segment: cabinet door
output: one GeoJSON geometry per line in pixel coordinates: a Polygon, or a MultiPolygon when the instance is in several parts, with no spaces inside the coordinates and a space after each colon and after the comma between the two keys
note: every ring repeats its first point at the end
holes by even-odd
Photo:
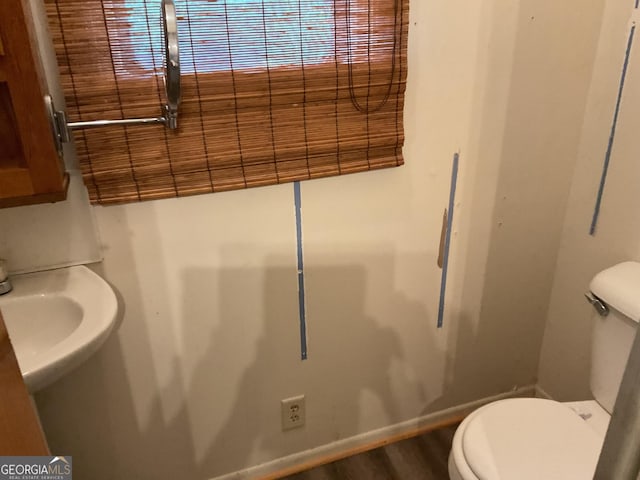
{"type": "Polygon", "coordinates": [[[68,180],[62,160],[58,155],[44,101],[46,90],[43,71],[35,38],[30,6],[27,0],[0,0],[0,207],[57,201],[65,199],[68,180]]]}

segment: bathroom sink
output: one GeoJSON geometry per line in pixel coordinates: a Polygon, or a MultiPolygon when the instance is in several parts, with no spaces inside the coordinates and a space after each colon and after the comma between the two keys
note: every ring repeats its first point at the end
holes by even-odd
{"type": "Polygon", "coordinates": [[[96,352],[106,339],[115,324],[117,309],[117,302],[114,292],[102,278],[84,266],[75,266],[66,268],[12,276],[13,288],[11,292],[0,297],[0,308],[27,388],[33,393],[52,383],[79,365],[96,352]]]}

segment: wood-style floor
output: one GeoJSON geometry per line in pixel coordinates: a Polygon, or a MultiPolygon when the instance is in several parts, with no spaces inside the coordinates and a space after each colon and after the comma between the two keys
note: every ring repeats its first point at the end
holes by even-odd
{"type": "Polygon", "coordinates": [[[282,480],[448,480],[447,461],[456,425],[433,431],[349,457],[289,476],[282,477],[282,480]]]}

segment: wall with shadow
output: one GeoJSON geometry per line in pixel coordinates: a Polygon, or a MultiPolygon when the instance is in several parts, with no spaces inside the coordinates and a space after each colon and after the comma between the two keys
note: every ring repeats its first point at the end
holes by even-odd
{"type": "Polygon", "coordinates": [[[589,232],[607,149],[630,29],[633,24],[629,19],[638,12],[634,8],[634,2],[617,2],[606,0],[596,59],[581,136],[578,159],[572,182],[570,197],[559,252],[540,363],[540,382],[543,389],[556,398],[567,401],[591,398],[589,379],[591,354],[592,308],[584,300],[583,294],[588,290],[591,279],[600,271],[617,263],[631,260],[640,261],[640,211],[637,200],[637,182],[640,177],[640,145],[636,139],[640,118],[638,107],[640,100],[640,53],[638,49],[636,32],[629,62],[601,208],[595,236],[590,236],[589,232]]]}
{"type": "Polygon", "coordinates": [[[113,227],[104,238],[103,248],[113,261],[92,265],[93,269],[110,283],[118,298],[119,314],[115,331],[100,350],[84,364],[35,396],[43,425],[52,452],[68,452],[74,458],[74,474],[81,478],[104,480],[118,478],[160,479],[165,478],[194,478],[193,447],[184,405],[184,387],[178,355],[174,348],[167,348],[172,331],[169,315],[170,293],[162,280],[168,275],[162,262],[157,261],[161,256],[161,235],[158,230],[156,215],[148,209],[138,213],[138,234],[129,228],[127,214],[117,207],[106,212],[113,227]],[[141,245],[131,241],[136,235],[141,245]]]}
{"type": "MultiPolygon", "coordinates": [[[[150,294],[142,279],[131,274],[120,280],[119,298],[124,304],[118,332],[92,360],[36,397],[53,451],[64,451],[73,454],[76,474],[97,479],[132,477],[141,479],[200,478],[205,479],[418,416],[424,404],[441,393],[443,353],[435,336],[434,322],[421,302],[409,299],[395,288],[393,280],[396,266],[393,255],[369,255],[362,253],[355,256],[314,257],[307,270],[308,302],[309,359],[301,362],[297,300],[297,273],[292,256],[271,256],[265,260],[266,268],[237,267],[221,269],[193,266],[180,270],[177,283],[182,287],[165,300],[170,304],[180,297],[179,320],[175,329],[153,310],[145,310],[140,298],[150,294]],[[308,402],[305,428],[281,432],[279,405],[282,398],[304,393],[308,402]],[[149,330],[170,328],[175,341],[160,351],[150,344],[155,335],[149,330]],[[388,307],[380,312],[370,306],[373,297],[388,307]]],[[[234,245],[220,250],[226,258],[250,255],[253,245],[234,245]]],[[[160,257],[158,242],[147,244],[148,255],[160,257]]],[[[155,275],[165,275],[158,262],[155,275]]],[[[167,291],[154,292],[161,298],[167,291]]]]}
{"type": "MultiPolygon", "coordinates": [[[[374,260],[369,258],[366,264],[349,263],[309,267],[307,279],[309,298],[308,305],[309,359],[301,362],[297,303],[297,273],[293,266],[256,271],[249,269],[227,269],[220,271],[191,269],[184,272],[184,316],[189,319],[184,330],[184,352],[199,352],[188,382],[188,408],[197,450],[198,478],[207,478],[353,435],[362,431],[414,417],[417,406],[424,397],[418,365],[411,365],[406,357],[402,330],[383,325],[375,314],[366,313],[365,298],[368,284],[365,266],[374,260]],[[280,425],[279,405],[281,399],[298,394],[306,394],[307,416],[305,428],[282,433],[280,425]],[[264,306],[260,322],[252,322],[254,331],[247,332],[247,320],[237,315],[240,303],[248,303],[260,299],[264,306]],[[238,295],[257,278],[262,278],[261,299],[238,295]],[[205,335],[199,327],[213,315],[225,320],[205,335]],[[212,303],[212,296],[206,287],[214,277],[220,289],[217,306],[212,303]]],[[[397,297],[394,303],[402,323],[420,324],[428,320],[418,304],[404,301],[388,281],[388,295],[397,297]]],[[[268,264],[287,263],[269,259],[268,264]]],[[[389,257],[387,267],[394,265],[389,257]]]]}
{"type": "Polygon", "coordinates": [[[302,188],[309,359],[300,361],[295,224],[292,186],[288,185],[96,209],[105,260],[99,270],[117,291],[124,311],[118,330],[94,358],[36,397],[53,451],[73,455],[79,477],[99,480],[115,478],[203,480],[511,389],[535,381],[538,355],[567,194],[597,35],[600,3],[483,0],[461,8],[456,2],[442,0],[412,3],[406,112],[405,167],[303,183],[302,188]],[[436,266],[443,208],[448,204],[452,153],[462,151],[444,328],[436,329],[441,270],[436,266]],[[300,394],[307,397],[306,428],[281,432],[279,400],[300,394]]]}
{"type": "Polygon", "coordinates": [[[458,231],[450,278],[450,321],[452,328],[447,347],[447,378],[445,395],[425,410],[434,411],[448,405],[470,401],[481,392],[486,396],[536,382],[539,355],[561,238],[571,179],[578,154],[580,134],[597,46],[604,2],[521,2],[488,2],[483,5],[483,27],[478,33],[477,44],[483,46],[478,53],[477,85],[472,114],[478,128],[471,130],[468,156],[476,157],[476,162],[463,166],[459,189],[458,231]],[[580,11],[569,33],[564,22],[580,11]]]}

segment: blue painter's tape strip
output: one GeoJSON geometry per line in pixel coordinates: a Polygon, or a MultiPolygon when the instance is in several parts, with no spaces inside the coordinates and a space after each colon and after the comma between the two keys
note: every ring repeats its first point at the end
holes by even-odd
{"type": "Polygon", "coordinates": [[[448,208],[447,223],[447,227],[444,246],[443,259],[439,305],[438,313],[437,326],[439,328],[443,327],[444,307],[447,278],[449,253],[450,249],[451,234],[453,221],[455,196],[456,192],[457,184],[459,160],[459,153],[455,153],[453,159],[452,175],[448,208]]]}
{"type": "Polygon", "coordinates": [[[625,82],[631,53],[636,26],[634,25],[630,30],[620,82],[614,114],[604,162],[602,174],[596,199],[596,202],[589,232],[590,235],[594,236],[599,217],[601,205],[613,147],[614,143],[617,125],[625,82]]]}
{"type": "Polygon", "coordinates": [[[307,344],[306,321],[305,287],[304,278],[304,266],[303,257],[302,234],[301,199],[301,193],[300,182],[295,181],[294,184],[294,193],[295,213],[296,225],[297,247],[297,266],[298,288],[299,316],[300,330],[301,360],[307,360],[307,344]]]}

